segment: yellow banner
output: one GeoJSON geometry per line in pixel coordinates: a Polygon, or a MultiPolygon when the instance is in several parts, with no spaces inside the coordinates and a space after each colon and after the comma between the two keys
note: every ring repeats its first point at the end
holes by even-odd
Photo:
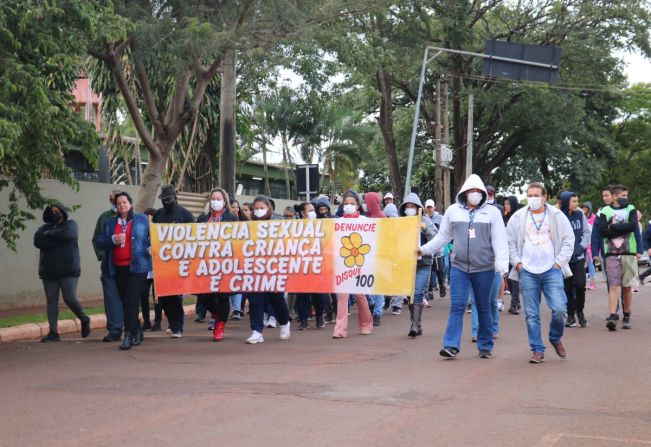
{"type": "Polygon", "coordinates": [[[419,216],[381,219],[330,219],[280,220],[186,224],[151,224],[150,232],[156,294],[160,296],[183,294],[214,293],[290,292],[297,293],[354,293],[380,295],[413,295],[419,236],[419,216]]]}

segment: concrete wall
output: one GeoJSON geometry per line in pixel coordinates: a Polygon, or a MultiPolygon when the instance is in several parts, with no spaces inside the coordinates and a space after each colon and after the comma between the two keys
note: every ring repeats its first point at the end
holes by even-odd
{"type": "MultiPolygon", "coordinates": [[[[92,247],[92,236],[98,216],[109,208],[108,198],[110,191],[117,188],[127,191],[135,199],[139,187],[87,182],[80,182],[80,191],[76,192],[60,182],[52,180],[44,180],[40,182],[44,195],[62,202],[66,207],[79,206],[77,210],[69,214],[79,225],[79,244],[81,259],[81,275],[78,288],[78,296],[81,301],[101,298],[100,267],[92,247]]],[[[13,252],[7,248],[4,242],[0,240],[0,309],[9,309],[17,307],[40,305],[45,303],[41,281],[38,277],[38,251],[33,245],[33,234],[42,223],[41,216],[43,211],[33,211],[37,219],[29,222],[17,242],[17,251],[13,252]]],[[[8,210],[8,192],[6,187],[0,193],[0,207],[4,210],[8,210]]],[[[285,206],[297,203],[292,201],[275,199],[277,210],[281,214],[285,206]]],[[[240,196],[236,197],[240,203],[252,201],[253,197],[240,196]]],[[[158,199],[155,206],[160,207],[158,199]]]]}

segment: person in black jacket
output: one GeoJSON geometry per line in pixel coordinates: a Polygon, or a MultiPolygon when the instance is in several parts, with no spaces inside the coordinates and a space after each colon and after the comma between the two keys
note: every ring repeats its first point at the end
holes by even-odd
{"type": "MultiPolygon", "coordinates": [[[[186,209],[178,204],[176,192],[173,185],[166,185],[161,188],[161,193],[159,197],[163,205],[152,218],[153,223],[194,223],[194,216],[186,209]]],[[[184,323],[183,295],[172,295],[174,296],[159,297],[160,303],[167,317],[169,326],[168,333],[171,333],[171,338],[182,338],[184,323]]]]}
{"type": "MultiPolygon", "coordinates": [[[[217,342],[223,340],[225,325],[228,319],[230,312],[230,294],[221,293],[198,294],[198,300],[205,308],[211,312],[212,316],[215,320],[215,325],[213,331],[213,341],[217,342]]],[[[224,190],[220,188],[216,188],[211,191],[209,198],[208,211],[197,218],[197,223],[207,223],[234,222],[239,220],[237,216],[233,215],[226,204],[230,204],[228,193],[224,190]]]]}
{"type": "Polygon", "coordinates": [[[43,283],[47,302],[47,312],[49,327],[49,334],[42,338],[41,342],[60,341],[57,328],[59,312],[58,301],[61,293],[66,304],[74,313],[81,322],[81,334],[84,339],[90,334],[90,321],[76,297],[76,293],[80,271],[80,257],[78,245],[78,228],[76,222],[68,218],[67,208],[60,204],[46,206],[43,215],[44,224],[36,232],[34,236],[34,246],[40,250],[39,269],[39,276],[43,283]]]}

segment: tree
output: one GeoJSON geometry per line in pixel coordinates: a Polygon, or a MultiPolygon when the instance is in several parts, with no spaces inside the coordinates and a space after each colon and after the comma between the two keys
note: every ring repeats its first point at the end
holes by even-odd
{"type": "Polygon", "coordinates": [[[50,1],[22,0],[3,0],[0,5],[0,189],[9,188],[9,212],[0,211],[0,225],[2,237],[9,247],[15,250],[15,242],[28,219],[35,218],[30,212],[20,209],[18,202],[22,196],[30,209],[40,208],[49,200],[41,194],[38,182],[42,177],[51,177],[77,189],[78,184],[64,162],[65,154],[72,150],[80,150],[91,163],[97,161],[99,140],[92,125],[86,122],[70,107],[73,100],[71,93],[76,80],[79,75],[86,46],[102,19],[111,14],[95,3],[69,0],[50,1]]]}
{"type": "Polygon", "coordinates": [[[648,193],[648,180],[649,172],[648,168],[651,164],[651,84],[637,84],[626,91],[621,103],[619,119],[611,126],[610,130],[617,145],[617,148],[612,158],[608,160],[603,184],[624,184],[630,188],[631,201],[646,217],[645,221],[649,221],[651,214],[651,197],[648,193]]]}
{"type": "Polygon", "coordinates": [[[116,92],[115,85],[125,100],[128,111],[143,142],[149,153],[149,162],[144,174],[136,205],[139,210],[152,205],[173,146],[186,125],[191,122],[203,101],[208,84],[217,73],[223,72],[221,98],[221,112],[220,185],[233,194],[235,162],[235,64],[238,53],[245,53],[253,49],[270,47],[289,37],[296,36],[323,22],[356,12],[357,3],[363,2],[337,0],[296,2],[288,0],[268,0],[263,2],[251,0],[225,2],[201,1],[191,2],[160,2],[154,0],[135,3],[123,1],[118,4],[117,11],[129,24],[120,28],[121,38],[99,40],[89,50],[90,54],[105,64],[113,76],[114,86],[105,85],[107,93],[116,92]]]}

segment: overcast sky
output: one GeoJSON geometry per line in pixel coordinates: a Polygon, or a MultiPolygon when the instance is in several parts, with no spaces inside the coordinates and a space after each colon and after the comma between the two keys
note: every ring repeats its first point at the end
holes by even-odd
{"type": "Polygon", "coordinates": [[[633,54],[629,53],[625,53],[622,55],[624,60],[628,65],[625,71],[626,71],[630,85],[642,82],[651,83],[651,62],[638,53],[633,54]]]}

